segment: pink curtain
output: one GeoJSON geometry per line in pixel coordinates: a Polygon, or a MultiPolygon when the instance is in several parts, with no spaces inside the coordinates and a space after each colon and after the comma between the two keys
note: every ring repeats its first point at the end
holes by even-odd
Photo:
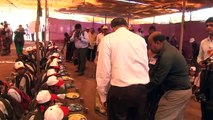
{"type": "MultiPolygon", "coordinates": [[[[96,31],[97,33],[97,29],[103,24],[96,23],[92,23],[82,22],[71,20],[64,20],[52,18],[49,18],[49,24],[50,40],[59,42],[63,42],[64,35],[63,37],[64,32],[70,33],[74,28],[74,26],[76,23],[80,23],[82,25],[83,29],[86,28],[94,28],[96,31]]],[[[195,21],[191,21],[189,22],[185,22],[184,40],[183,43],[183,49],[187,55],[191,55],[191,47],[188,41],[189,41],[190,37],[194,37],[198,43],[207,36],[207,34],[205,30],[205,23],[203,22],[195,21]]],[[[180,31],[180,23],[176,23],[178,24],[150,24],[132,25],[132,28],[133,26],[135,32],[140,28],[143,30],[145,35],[149,34],[148,33],[148,30],[151,25],[155,26],[157,31],[160,31],[165,35],[170,37],[174,35],[177,40],[177,44],[179,45],[180,31]]],[[[106,25],[109,27],[110,29],[110,25],[106,25]]]]}

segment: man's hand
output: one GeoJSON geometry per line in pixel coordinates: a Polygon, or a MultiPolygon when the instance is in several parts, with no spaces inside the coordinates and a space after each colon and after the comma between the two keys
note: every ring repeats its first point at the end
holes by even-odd
{"type": "Polygon", "coordinates": [[[204,68],[205,66],[204,62],[202,61],[201,61],[198,63],[201,68],[204,68]]]}
{"type": "Polygon", "coordinates": [[[107,103],[106,102],[102,103],[101,101],[101,109],[105,111],[106,111],[107,107],[107,103]]]}

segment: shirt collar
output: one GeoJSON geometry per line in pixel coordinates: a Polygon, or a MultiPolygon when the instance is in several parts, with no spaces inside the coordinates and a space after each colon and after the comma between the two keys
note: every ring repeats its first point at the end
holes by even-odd
{"type": "Polygon", "coordinates": [[[125,30],[127,30],[127,28],[123,27],[118,28],[115,32],[125,30]]]}
{"type": "Polygon", "coordinates": [[[213,38],[212,41],[209,36],[207,39],[209,42],[213,42],[213,38]]]}
{"type": "Polygon", "coordinates": [[[160,57],[168,46],[169,44],[166,40],[164,41],[163,42],[163,46],[159,53],[158,54],[160,57]]]}

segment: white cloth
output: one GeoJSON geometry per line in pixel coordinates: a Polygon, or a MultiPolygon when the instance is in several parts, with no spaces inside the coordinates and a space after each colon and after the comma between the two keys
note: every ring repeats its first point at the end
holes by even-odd
{"type": "Polygon", "coordinates": [[[149,70],[148,63],[147,48],[147,44],[146,44],[144,39],[138,35],[134,33],[130,32],[130,31],[123,27],[121,27],[114,32],[104,37],[100,45],[99,57],[98,58],[96,77],[97,83],[97,90],[100,96],[102,102],[105,102],[109,86],[110,85],[121,87],[124,87],[136,84],[146,84],[150,81],[148,72],[149,70]]]}
{"type": "Polygon", "coordinates": [[[98,46],[101,40],[104,36],[104,34],[103,33],[99,33],[96,38],[96,43],[98,46]]]}
{"type": "Polygon", "coordinates": [[[142,36],[142,33],[137,31],[136,34],[139,34],[137,35],[142,36]]]}
{"type": "Polygon", "coordinates": [[[1,112],[5,114],[7,111],[5,105],[4,106],[3,102],[0,101],[0,111],[3,111],[1,112]]]}
{"type": "MultiPolygon", "coordinates": [[[[5,114],[8,115],[8,111],[7,111],[6,107],[3,102],[0,101],[0,111],[3,111],[1,112],[5,114]]],[[[9,104],[9,101],[5,99],[6,100],[9,104]]]]}
{"type": "Polygon", "coordinates": [[[42,27],[41,31],[44,32],[45,32],[45,26],[42,26],[42,27]]]}
{"type": "Polygon", "coordinates": [[[87,32],[85,30],[84,33],[80,35],[80,39],[74,38],[75,36],[75,31],[73,34],[71,38],[70,37],[70,41],[75,41],[75,47],[78,48],[87,48],[88,46],[89,40],[89,36],[87,32]]]}
{"type": "Polygon", "coordinates": [[[99,49],[100,43],[104,36],[104,34],[103,33],[99,33],[96,38],[97,51],[99,51],[99,49]]]}
{"type": "Polygon", "coordinates": [[[25,33],[28,35],[31,33],[29,27],[26,27],[25,29],[25,33]]]}
{"type": "Polygon", "coordinates": [[[9,89],[7,94],[13,98],[18,102],[21,103],[21,99],[22,100],[20,95],[19,94],[15,89],[11,88],[9,89]]]}
{"type": "MultiPolygon", "coordinates": [[[[197,61],[198,63],[208,58],[209,56],[210,58],[210,56],[213,52],[213,40],[210,40],[209,36],[208,38],[205,38],[205,39],[201,41],[200,46],[199,54],[197,58],[197,61]]],[[[213,61],[213,56],[212,59],[213,61]]]]}
{"type": "Polygon", "coordinates": [[[25,93],[26,93],[26,78],[24,77],[22,77],[20,81],[20,87],[22,88],[25,93]]]}

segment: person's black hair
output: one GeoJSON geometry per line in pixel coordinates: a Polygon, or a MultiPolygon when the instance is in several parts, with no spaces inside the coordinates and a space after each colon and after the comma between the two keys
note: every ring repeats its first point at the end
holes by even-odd
{"type": "Polygon", "coordinates": [[[128,26],[128,24],[124,18],[114,18],[111,22],[111,26],[112,28],[123,25],[126,26],[128,26]]]}
{"type": "Polygon", "coordinates": [[[0,80],[0,85],[4,85],[5,84],[1,81],[3,80],[0,80]]]}
{"type": "Polygon", "coordinates": [[[80,23],[78,23],[75,25],[75,29],[81,29],[82,27],[80,23]]]}
{"type": "Polygon", "coordinates": [[[209,17],[206,21],[205,23],[212,22],[213,22],[213,17],[209,17]]]}
{"type": "Polygon", "coordinates": [[[66,32],[65,31],[64,36],[68,36],[70,35],[66,32]]]}
{"type": "Polygon", "coordinates": [[[162,42],[166,40],[166,37],[164,35],[160,34],[157,35],[153,37],[153,41],[155,42],[159,41],[162,42]]]}
{"type": "Polygon", "coordinates": [[[166,36],[166,40],[169,41],[170,39],[170,37],[168,36],[166,36]]]}
{"type": "Polygon", "coordinates": [[[101,24],[100,29],[102,29],[104,25],[102,25],[101,24]]]}
{"type": "Polygon", "coordinates": [[[150,25],[149,30],[154,30],[155,31],[156,30],[155,26],[151,26],[150,25]]]}

